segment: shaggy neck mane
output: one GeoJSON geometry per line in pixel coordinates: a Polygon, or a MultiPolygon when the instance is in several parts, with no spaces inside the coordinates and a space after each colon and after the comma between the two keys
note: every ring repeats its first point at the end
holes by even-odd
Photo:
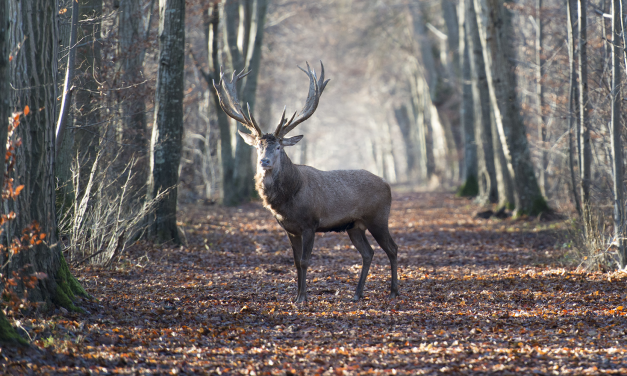
{"type": "Polygon", "coordinates": [[[302,184],[300,173],[295,165],[291,161],[285,152],[282,149],[280,159],[280,169],[264,170],[259,169],[255,177],[255,185],[258,192],[263,201],[263,205],[274,213],[280,210],[280,207],[290,202],[291,198],[298,192],[302,184]]]}

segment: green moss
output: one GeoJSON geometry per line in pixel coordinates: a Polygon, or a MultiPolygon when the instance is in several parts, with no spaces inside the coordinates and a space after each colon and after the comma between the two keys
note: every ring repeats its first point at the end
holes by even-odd
{"type": "Polygon", "coordinates": [[[533,201],[529,214],[533,216],[539,215],[539,214],[550,211],[550,209],[545,199],[541,196],[537,196],[533,201]]]}
{"type": "Polygon", "coordinates": [[[516,212],[515,219],[524,215],[536,216],[543,213],[552,211],[551,210],[546,201],[542,196],[537,196],[533,201],[530,208],[527,210],[517,210],[516,212]]]}
{"type": "Polygon", "coordinates": [[[4,315],[1,309],[0,312],[0,343],[5,344],[28,345],[28,342],[18,335],[14,329],[4,315]]]}
{"type": "Polygon", "coordinates": [[[474,175],[470,175],[462,185],[461,185],[457,191],[456,196],[461,197],[476,197],[479,193],[479,188],[477,179],[474,175]]]}
{"type": "Polygon", "coordinates": [[[73,304],[73,300],[76,295],[87,297],[90,297],[87,293],[76,279],[71,273],[64,257],[61,255],[60,266],[56,278],[57,286],[54,299],[55,303],[69,310],[77,312],[84,312],[81,308],[77,307],[73,304]]]}

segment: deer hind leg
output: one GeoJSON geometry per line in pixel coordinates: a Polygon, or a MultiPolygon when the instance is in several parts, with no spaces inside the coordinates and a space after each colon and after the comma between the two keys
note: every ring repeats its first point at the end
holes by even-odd
{"type": "Polygon", "coordinates": [[[394,298],[399,295],[398,290],[397,263],[397,255],[398,247],[390,235],[387,223],[387,218],[385,218],[385,222],[378,224],[373,224],[369,225],[368,230],[388,256],[391,266],[391,281],[390,298],[394,298]]]}
{"type": "Polygon", "coordinates": [[[374,253],[374,252],[367,239],[364,230],[356,226],[347,231],[351,241],[360,253],[363,261],[360,277],[353,300],[356,301],[363,297],[363,293],[364,287],[367,277],[374,253]]]}

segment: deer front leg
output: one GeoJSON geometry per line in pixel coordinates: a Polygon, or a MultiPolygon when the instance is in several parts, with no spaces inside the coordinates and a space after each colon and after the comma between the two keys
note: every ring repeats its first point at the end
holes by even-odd
{"type": "Polygon", "coordinates": [[[307,300],[307,296],[306,279],[307,269],[309,265],[313,248],[314,242],[315,232],[312,230],[305,230],[302,235],[302,256],[300,261],[299,274],[299,283],[298,287],[299,291],[297,296],[296,303],[302,303],[307,300]]]}
{"type": "Polygon", "coordinates": [[[303,279],[301,267],[302,253],[302,236],[288,234],[292,249],[293,250],[294,262],[297,272],[297,281],[298,281],[297,285],[298,293],[295,302],[300,302],[301,288],[301,284],[303,279]]]}

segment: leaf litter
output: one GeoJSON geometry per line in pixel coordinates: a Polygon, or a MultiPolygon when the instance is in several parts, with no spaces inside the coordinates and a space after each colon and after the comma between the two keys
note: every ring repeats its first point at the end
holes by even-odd
{"type": "Polygon", "coordinates": [[[138,242],[113,269],[86,267],[72,270],[94,299],[79,302],[89,313],[75,313],[60,309],[43,316],[14,318],[14,325],[34,345],[29,348],[1,348],[0,367],[6,374],[220,374],[276,375],[439,374],[627,374],[625,273],[587,273],[561,262],[564,251],[556,235],[565,225],[559,222],[538,222],[532,219],[484,220],[473,217],[479,208],[448,193],[396,193],[390,221],[391,234],[399,246],[400,298],[388,299],[390,273],[387,257],[369,235],[375,254],[362,302],[351,302],[361,266],[361,258],[345,234],[318,234],[308,275],[308,303],[299,306],[290,302],[296,297],[296,274],[287,237],[268,212],[257,202],[234,208],[194,205],[184,206],[178,214],[188,242],[187,248],[138,242]]]}

